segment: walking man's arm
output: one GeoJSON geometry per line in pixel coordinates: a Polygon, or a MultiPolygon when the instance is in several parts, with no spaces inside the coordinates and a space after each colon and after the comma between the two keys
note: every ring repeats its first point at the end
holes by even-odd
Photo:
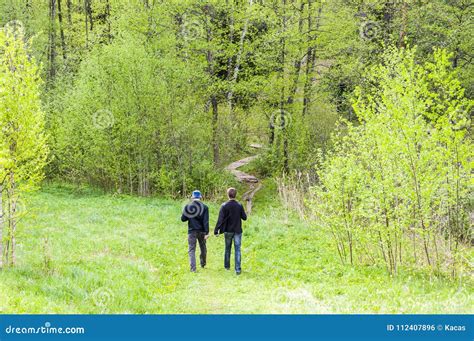
{"type": "Polygon", "coordinates": [[[207,207],[206,207],[203,213],[203,225],[206,236],[206,240],[209,234],[209,211],[207,207]]]}
{"type": "Polygon", "coordinates": [[[222,206],[220,210],[218,220],[215,228],[214,233],[216,236],[222,233],[223,225],[225,221],[225,215],[224,206],[222,206]]]}
{"type": "Polygon", "coordinates": [[[245,221],[247,220],[247,215],[244,208],[242,204],[241,205],[241,219],[245,221]]]}
{"type": "Polygon", "coordinates": [[[182,223],[183,222],[185,222],[189,220],[186,214],[185,215],[186,210],[186,206],[183,210],[181,218],[182,223]]]}

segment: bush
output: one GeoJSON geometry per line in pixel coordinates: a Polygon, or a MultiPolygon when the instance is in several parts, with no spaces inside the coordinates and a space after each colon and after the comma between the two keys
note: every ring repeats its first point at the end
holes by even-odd
{"type": "Polygon", "coordinates": [[[186,195],[196,187],[209,193],[221,187],[226,177],[212,167],[211,124],[201,103],[201,99],[192,82],[199,80],[200,74],[189,74],[192,70],[183,62],[177,61],[171,65],[147,50],[139,40],[131,36],[123,39],[117,39],[109,45],[96,47],[83,62],[73,85],[68,86],[64,94],[56,93],[62,99],[55,101],[63,105],[52,104],[49,124],[51,133],[54,157],[50,169],[51,176],[76,183],[85,183],[113,192],[143,195],[161,194],[173,196],[186,195]]]}
{"type": "Polygon", "coordinates": [[[360,125],[355,126],[347,122],[348,133],[334,135],[334,149],[327,157],[318,172],[322,183],[314,188],[315,212],[333,234],[341,260],[353,263],[358,260],[372,263],[382,259],[390,273],[396,273],[400,264],[412,264],[426,265],[439,271],[450,270],[454,273],[459,269],[462,250],[470,240],[468,205],[472,152],[472,141],[468,133],[472,103],[463,97],[464,92],[450,68],[449,55],[441,50],[434,52],[434,62],[418,65],[414,63],[415,49],[399,50],[392,48],[385,55],[383,64],[372,69],[367,76],[368,86],[365,92],[358,88],[353,106],[360,120],[360,125]]]}

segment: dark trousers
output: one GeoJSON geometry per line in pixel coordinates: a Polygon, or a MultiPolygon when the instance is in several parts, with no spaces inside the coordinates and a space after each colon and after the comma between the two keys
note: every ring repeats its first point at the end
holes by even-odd
{"type": "Polygon", "coordinates": [[[235,270],[237,273],[241,273],[241,249],[242,233],[238,234],[235,233],[225,232],[225,250],[224,265],[226,269],[230,269],[230,261],[232,246],[232,242],[234,242],[235,252],[235,270]]]}
{"type": "Polygon", "coordinates": [[[188,241],[189,247],[188,251],[191,271],[196,271],[196,259],[195,255],[196,247],[197,242],[199,242],[200,252],[201,250],[200,257],[200,263],[203,268],[206,264],[206,259],[207,253],[206,242],[205,238],[206,234],[205,232],[197,231],[191,231],[188,235],[188,241]]]}

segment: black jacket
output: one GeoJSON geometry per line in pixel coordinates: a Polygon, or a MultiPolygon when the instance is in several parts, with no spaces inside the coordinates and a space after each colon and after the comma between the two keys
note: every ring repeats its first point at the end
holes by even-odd
{"type": "Polygon", "coordinates": [[[247,216],[243,207],[240,203],[235,200],[229,200],[228,202],[224,203],[221,207],[217,224],[214,233],[216,235],[226,232],[231,232],[239,234],[242,233],[242,220],[247,220],[247,216]]]}
{"type": "Polygon", "coordinates": [[[184,207],[183,212],[181,218],[182,222],[188,222],[188,233],[195,231],[205,232],[207,235],[209,232],[209,211],[207,206],[201,202],[197,200],[189,204],[184,207]]]}

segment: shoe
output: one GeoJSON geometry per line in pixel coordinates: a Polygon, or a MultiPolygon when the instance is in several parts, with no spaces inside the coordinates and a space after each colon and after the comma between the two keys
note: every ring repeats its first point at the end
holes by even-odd
{"type": "Polygon", "coordinates": [[[231,269],[229,268],[225,268],[225,270],[229,271],[231,269]]]}
{"type": "Polygon", "coordinates": [[[241,272],[240,271],[236,271],[236,275],[241,275],[241,272]]]}

